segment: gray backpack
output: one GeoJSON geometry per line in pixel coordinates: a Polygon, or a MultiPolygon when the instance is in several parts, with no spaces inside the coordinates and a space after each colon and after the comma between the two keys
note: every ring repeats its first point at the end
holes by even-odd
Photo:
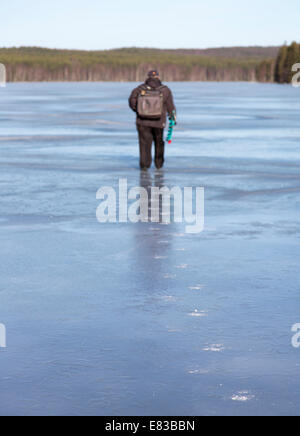
{"type": "Polygon", "coordinates": [[[147,86],[143,86],[140,93],[138,97],[137,111],[140,118],[152,120],[159,119],[163,116],[163,107],[164,103],[162,90],[166,86],[161,86],[155,89],[147,86]]]}

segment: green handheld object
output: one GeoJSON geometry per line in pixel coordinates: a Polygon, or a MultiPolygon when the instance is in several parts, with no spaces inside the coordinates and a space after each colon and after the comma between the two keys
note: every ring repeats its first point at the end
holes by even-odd
{"type": "Polygon", "coordinates": [[[169,126],[167,138],[167,141],[170,145],[172,142],[173,131],[176,124],[176,115],[174,111],[172,115],[169,119],[169,126]]]}

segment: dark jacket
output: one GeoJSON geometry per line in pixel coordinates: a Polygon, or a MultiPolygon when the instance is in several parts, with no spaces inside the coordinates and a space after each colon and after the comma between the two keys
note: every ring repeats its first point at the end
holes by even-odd
{"type": "MultiPolygon", "coordinates": [[[[175,110],[176,112],[176,107],[175,107],[172,93],[170,89],[166,86],[164,86],[161,91],[163,95],[163,99],[164,103],[163,108],[163,112],[162,116],[160,120],[149,120],[140,118],[138,114],[137,115],[137,126],[145,126],[159,128],[165,128],[167,120],[167,113],[170,117],[175,110]]],[[[131,95],[129,99],[129,105],[132,110],[137,113],[137,104],[139,95],[141,91],[143,86],[148,86],[155,89],[161,87],[162,83],[159,79],[155,78],[148,78],[146,82],[133,90],[131,95]]]]}

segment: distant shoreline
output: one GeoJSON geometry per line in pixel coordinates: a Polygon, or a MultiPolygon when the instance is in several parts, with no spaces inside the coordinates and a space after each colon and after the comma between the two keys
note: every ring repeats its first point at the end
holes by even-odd
{"type": "MultiPolygon", "coordinates": [[[[132,84],[139,84],[144,82],[143,80],[139,81],[99,81],[86,81],[82,80],[66,81],[49,81],[45,80],[43,81],[25,81],[11,82],[7,82],[7,85],[30,84],[62,84],[60,85],[67,84],[127,84],[125,83],[132,84]]],[[[244,81],[240,80],[230,81],[196,81],[198,80],[192,81],[193,80],[187,81],[167,81],[162,78],[162,81],[167,84],[168,83],[178,84],[183,83],[190,84],[194,83],[218,84],[251,84],[256,85],[254,84],[260,85],[264,84],[265,85],[283,85],[273,81],[268,82],[250,81],[244,81]]],[[[290,86],[290,84],[285,83],[284,85],[290,86]]]]}
{"type": "Polygon", "coordinates": [[[273,83],[276,60],[280,47],[228,47],[216,49],[196,50],[182,49],[172,50],[129,48],[101,51],[59,50],[34,47],[22,47],[18,48],[0,48],[0,62],[6,66],[8,82],[142,82],[150,68],[157,68],[165,82],[254,82],[273,83]]]}

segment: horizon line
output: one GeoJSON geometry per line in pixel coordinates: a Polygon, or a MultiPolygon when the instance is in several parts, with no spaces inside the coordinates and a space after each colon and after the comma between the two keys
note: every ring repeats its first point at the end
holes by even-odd
{"type": "Polygon", "coordinates": [[[198,50],[204,51],[209,50],[228,49],[241,48],[279,48],[288,43],[286,41],[281,45],[227,45],[215,47],[197,48],[184,47],[170,48],[165,48],[141,46],[122,46],[104,49],[90,49],[68,48],[62,48],[45,46],[35,45],[6,46],[0,46],[0,50],[3,49],[12,49],[33,48],[37,49],[38,48],[48,50],[78,51],[97,52],[132,49],[153,50],[169,51],[184,50],[189,50],[193,51],[198,50]]]}

